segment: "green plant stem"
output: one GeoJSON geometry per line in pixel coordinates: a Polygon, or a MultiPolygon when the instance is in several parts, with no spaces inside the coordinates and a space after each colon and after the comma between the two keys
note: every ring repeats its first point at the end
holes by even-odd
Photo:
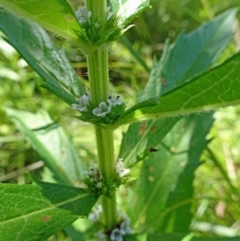
{"type": "MultiPolygon", "coordinates": [[[[99,48],[93,55],[87,56],[88,72],[90,91],[92,104],[96,107],[103,101],[106,102],[109,94],[109,86],[108,63],[108,52],[107,48],[99,48]]],[[[114,166],[114,150],[113,131],[95,126],[95,130],[97,145],[98,158],[100,171],[101,171],[105,182],[109,188],[116,174],[114,166]]],[[[103,195],[102,199],[103,217],[106,230],[114,227],[117,223],[116,199],[115,198],[115,188],[110,188],[110,192],[108,189],[111,199],[103,195]]],[[[106,19],[106,0],[87,0],[86,2],[88,10],[92,11],[92,16],[98,21],[103,24],[105,23],[106,19]]]]}
{"type": "MultiPolygon", "coordinates": [[[[95,128],[96,132],[97,146],[99,162],[99,166],[107,186],[110,186],[113,178],[114,178],[115,174],[114,163],[114,156],[113,135],[113,131],[109,130],[102,129],[99,127],[95,128]]],[[[111,199],[105,196],[102,196],[102,200],[103,216],[105,225],[107,229],[111,229],[112,228],[116,225],[117,221],[116,201],[115,196],[115,188],[111,188],[109,192],[111,199]]]]}
{"type": "MultiPolygon", "coordinates": [[[[108,97],[109,76],[108,75],[108,54],[107,50],[98,50],[94,55],[87,57],[88,67],[88,74],[90,83],[91,99],[94,106],[97,107],[101,101],[106,101],[108,97]]],[[[96,136],[99,167],[104,179],[107,186],[110,186],[113,179],[115,175],[114,162],[114,154],[113,131],[111,130],[105,129],[95,126],[95,132],[96,136]]],[[[111,189],[110,193],[111,199],[104,196],[102,198],[102,202],[104,222],[107,229],[111,229],[117,222],[117,217],[115,197],[115,190],[111,189]]]]}

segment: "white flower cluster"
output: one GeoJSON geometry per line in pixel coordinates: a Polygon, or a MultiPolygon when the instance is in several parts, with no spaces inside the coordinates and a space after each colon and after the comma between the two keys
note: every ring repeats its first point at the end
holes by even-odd
{"type": "MultiPolygon", "coordinates": [[[[122,222],[115,228],[111,231],[110,238],[111,241],[123,241],[123,236],[127,235],[125,234],[130,234],[132,231],[130,225],[130,221],[129,217],[125,215],[122,222]]],[[[96,233],[96,237],[97,237],[99,241],[106,241],[107,239],[107,235],[103,231],[99,231],[96,233]]]]}
{"type": "MultiPolygon", "coordinates": [[[[107,102],[100,102],[99,106],[92,110],[92,114],[96,116],[104,118],[107,114],[111,112],[112,108],[115,106],[120,105],[123,103],[123,99],[119,96],[114,97],[116,96],[109,95],[107,102]]],[[[89,108],[91,99],[89,94],[87,93],[86,93],[81,97],[79,98],[78,103],[78,104],[76,103],[72,104],[72,109],[77,110],[81,112],[87,112],[89,111],[88,106],[89,108]]]]}
{"type": "Polygon", "coordinates": [[[101,172],[95,167],[91,167],[89,170],[84,172],[85,175],[87,179],[85,180],[89,185],[94,187],[98,190],[101,190],[103,187],[103,180],[101,172]]]}
{"type": "Polygon", "coordinates": [[[130,173],[130,169],[125,169],[124,166],[123,159],[121,158],[116,162],[115,167],[116,172],[119,176],[121,178],[130,173]]]}
{"type": "MultiPolygon", "coordinates": [[[[80,24],[82,24],[86,22],[91,18],[92,14],[92,12],[88,10],[86,6],[79,6],[77,10],[75,11],[75,15],[78,20],[80,24]]],[[[107,16],[107,20],[108,20],[113,16],[113,12],[110,11],[110,7],[108,6],[106,10],[107,16]]],[[[99,23],[95,23],[95,27],[98,28],[99,28],[100,24],[99,23]]]]}
{"type": "Polygon", "coordinates": [[[109,95],[107,102],[101,102],[97,108],[93,109],[93,112],[92,110],[93,115],[100,117],[104,117],[109,113],[111,112],[112,107],[119,105],[121,105],[123,103],[123,99],[119,96],[114,97],[116,96],[109,95]]]}
{"type": "Polygon", "coordinates": [[[116,96],[116,97],[112,95],[109,95],[108,98],[107,102],[108,102],[110,106],[122,105],[121,104],[123,103],[123,99],[119,96],[116,96]]]}
{"type": "Polygon", "coordinates": [[[100,117],[104,117],[109,113],[111,112],[111,106],[109,106],[104,102],[100,102],[99,106],[92,111],[93,115],[100,117]]]}
{"type": "Polygon", "coordinates": [[[98,205],[96,209],[88,215],[88,219],[93,222],[95,222],[99,220],[100,218],[100,216],[102,212],[102,206],[100,205],[98,205]]]}
{"type": "Polygon", "coordinates": [[[90,103],[90,95],[86,93],[81,97],[80,97],[78,101],[79,101],[79,104],[74,103],[73,105],[72,103],[72,109],[77,110],[79,110],[81,112],[87,112],[88,110],[88,106],[90,103]]]}
{"type": "Polygon", "coordinates": [[[77,10],[75,11],[75,15],[79,22],[81,24],[85,23],[85,22],[89,20],[87,19],[90,19],[92,15],[92,13],[90,10],[89,12],[86,6],[79,6],[77,10]]]}

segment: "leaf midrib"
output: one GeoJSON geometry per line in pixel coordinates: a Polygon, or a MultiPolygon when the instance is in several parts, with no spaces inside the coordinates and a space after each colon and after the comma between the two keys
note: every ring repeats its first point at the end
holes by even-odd
{"type": "Polygon", "coordinates": [[[89,194],[87,193],[86,193],[79,195],[79,194],[75,197],[68,199],[65,201],[60,202],[56,204],[52,204],[51,207],[47,207],[36,211],[30,212],[26,214],[22,215],[18,217],[16,217],[2,221],[0,221],[0,225],[15,221],[19,220],[25,218],[23,219],[30,217],[28,216],[33,216],[42,212],[49,211],[47,210],[57,209],[58,207],[68,203],[71,202],[77,201],[77,200],[87,196],[89,196],[89,194]]]}
{"type": "MultiPolygon", "coordinates": [[[[175,158],[175,154],[174,156],[173,154],[165,166],[164,171],[163,171],[160,179],[158,179],[158,180],[154,187],[153,191],[150,196],[149,195],[148,201],[144,202],[146,203],[143,207],[141,212],[139,214],[134,225],[135,227],[140,225],[137,223],[141,221],[141,217],[145,214],[149,207],[157,192],[159,188],[159,187],[162,183],[162,181],[163,181],[168,169],[169,169],[169,166],[174,158],[175,158]]],[[[179,145],[184,137],[183,134],[181,137],[183,138],[179,139],[178,145],[179,145]]]]}

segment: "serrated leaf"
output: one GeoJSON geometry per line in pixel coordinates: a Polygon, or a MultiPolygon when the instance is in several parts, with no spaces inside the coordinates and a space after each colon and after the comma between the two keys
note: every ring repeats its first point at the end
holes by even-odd
{"type": "Polygon", "coordinates": [[[234,22],[238,8],[233,8],[222,13],[212,20],[202,25],[197,29],[187,34],[183,32],[181,33],[175,43],[170,46],[169,49],[164,57],[161,76],[164,80],[162,87],[162,94],[166,93],[179,86],[191,80],[207,71],[212,65],[227,46],[231,40],[234,33],[234,22]]]}
{"type": "Polygon", "coordinates": [[[182,119],[174,127],[163,140],[158,147],[158,151],[151,154],[143,163],[142,170],[135,187],[135,192],[137,196],[137,200],[135,204],[135,217],[133,217],[133,222],[135,227],[140,227],[144,230],[152,229],[171,232],[178,231],[187,231],[192,217],[190,210],[193,191],[192,185],[193,179],[193,174],[199,164],[200,155],[207,144],[205,138],[212,123],[211,113],[203,116],[194,116],[182,119]]]}
{"type": "MultiPolygon", "coordinates": [[[[168,42],[166,43],[162,57],[160,61],[155,61],[148,81],[144,91],[140,96],[138,105],[139,107],[142,100],[146,101],[151,98],[156,97],[165,94],[182,85],[195,79],[195,77],[199,76],[208,70],[229,43],[233,34],[233,24],[237,10],[236,8],[225,11],[213,20],[203,25],[196,30],[188,34],[182,33],[176,41],[175,43],[169,46],[168,42]]],[[[167,113],[162,115],[154,115],[148,118],[146,112],[146,118],[141,118],[141,108],[135,108],[136,111],[128,110],[119,121],[119,125],[120,125],[135,121],[139,118],[139,120],[165,116],[172,116],[167,113]],[[124,120],[130,113],[129,120],[124,120]]],[[[178,99],[174,99],[171,101],[175,101],[178,99]]]]}
{"type": "Polygon", "coordinates": [[[139,95],[139,102],[147,100],[150,97],[159,97],[161,93],[161,86],[162,88],[161,81],[161,68],[159,65],[158,61],[155,58],[153,62],[153,67],[150,73],[149,79],[147,83],[143,93],[139,95]]]}
{"type": "Polygon", "coordinates": [[[222,237],[198,237],[193,235],[181,234],[164,234],[161,233],[157,234],[149,234],[147,238],[147,241],[238,241],[239,239],[239,237],[235,237],[231,238],[227,237],[228,238],[222,237]]]}
{"type": "Polygon", "coordinates": [[[28,112],[11,109],[6,109],[7,114],[31,145],[36,152],[37,152],[45,163],[50,169],[54,175],[54,177],[57,181],[62,183],[71,185],[78,182],[83,179],[83,172],[86,168],[86,164],[80,159],[76,150],[74,147],[72,142],[58,123],[52,121],[49,116],[44,110],[34,114],[28,112]]]}
{"type": "Polygon", "coordinates": [[[240,70],[240,54],[237,54],[232,57],[222,64],[210,70],[205,74],[167,94],[161,97],[159,104],[152,107],[143,107],[132,112],[128,111],[126,115],[116,123],[116,126],[139,120],[143,120],[173,116],[185,115],[191,113],[202,112],[232,105],[240,104],[240,91],[237,91],[240,87],[239,68],[240,70]]]}
{"type": "Polygon", "coordinates": [[[46,88],[69,104],[75,103],[75,98],[84,94],[84,89],[66,56],[63,50],[58,51],[45,31],[40,27],[32,22],[21,19],[8,12],[5,11],[0,8],[0,30],[4,33],[6,41],[14,47],[23,57],[28,63],[47,83],[43,86],[46,88]]]}
{"type": "Polygon", "coordinates": [[[68,226],[79,217],[87,216],[99,197],[89,193],[86,190],[58,184],[39,182],[33,185],[24,185],[0,184],[0,240],[9,241],[44,241],[56,232],[68,226]]]}
{"type": "Polygon", "coordinates": [[[145,158],[153,152],[155,147],[156,147],[177,122],[181,118],[166,118],[161,120],[156,120],[140,123],[135,123],[130,125],[126,133],[123,133],[122,143],[120,149],[119,158],[123,158],[125,165],[129,167],[132,166],[144,158],[145,158]]]}
{"type": "Polygon", "coordinates": [[[24,18],[29,19],[37,23],[49,31],[53,33],[78,45],[84,53],[89,54],[93,51],[93,48],[87,40],[79,35],[83,35],[83,31],[76,18],[71,8],[66,0],[33,0],[17,0],[13,1],[5,0],[1,0],[0,5],[5,8],[24,18]]]}

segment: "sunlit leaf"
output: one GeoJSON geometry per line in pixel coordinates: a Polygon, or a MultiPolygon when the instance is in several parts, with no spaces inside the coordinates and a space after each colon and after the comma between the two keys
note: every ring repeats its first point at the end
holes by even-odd
{"type": "Polygon", "coordinates": [[[56,184],[40,182],[39,181],[33,185],[24,185],[0,184],[0,240],[9,241],[17,240],[26,241],[44,241],[49,237],[58,231],[63,229],[68,226],[74,221],[80,217],[86,217],[97,200],[98,196],[88,193],[86,190],[78,188],[56,184]]]}
{"type": "MultiPolygon", "coordinates": [[[[196,30],[188,34],[182,33],[176,41],[175,43],[169,46],[168,42],[166,43],[162,57],[160,61],[155,61],[148,81],[144,91],[140,96],[138,106],[141,106],[141,101],[145,101],[150,98],[157,97],[160,102],[159,107],[154,110],[161,109],[162,105],[161,102],[165,105],[164,100],[168,93],[171,95],[174,90],[178,91],[179,88],[185,84],[192,81],[196,81],[196,78],[207,71],[213,64],[229,43],[234,32],[233,29],[233,25],[237,9],[234,8],[226,11],[207,23],[203,25],[196,30]],[[159,95],[163,95],[161,99],[159,95]]],[[[131,122],[159,117],[172,116],[188,113],[204,111],[205,108],[212,109],[222,106],[231,105],[231,103],[225,103],[225,100],[218,96],[215,98],[220,99],[218,105],[216,102],[212,107],[211,103],[210,96],[203,97],[208,102],[209,106],[201,105],[201,100],[199,103],[199,108],[187,111],[183,110],[181,101],[177,104],[179,97],[176,91],[173,98],[168,98],[168,103],[166,107],[163,111],[152,112],[152,108],[138,108],[134,106],[126,112],[124,116],[119,121],[116,126],[131,122]],[[178,113],[173,113],[166,108],[170,105],[173,107],[177,105],[178,113]]],[[[211,90],[214,96],[216,91],[214,87],[216,81],[215,77],[212,81],[212,86],[211,90]]],[[[202,85],[197,84],[199,91],[203,91],[205,84],[201,83],[202,85]]],[[[186,97],[185,101],[193,94],[190,89],[188,98],[186,97]]],[[[237,81],[236,76],[232,81],[237,81]]],[[[196,88],[193,84],[192,90],[196,88]]],[[[217,71],[214,68],[212,72],[217,71]]],[[[219,73],[215,72],[217,76],[219,73]]],[[[201,78],[199,81],[203,82],[201,78]]]]}
{"type": "Polygon", "coordinates": [[[127,0],[111,0],[112,9],[113,13],[117,14],[117,15],[119,19],[118,23],[120,27],[125,26],[128,24],[141,13],[141,12],[150,7],[149,3],[151,2],[148,0],[133,0],[135,1],[127,0]]]}
{"type": "Polygon", "coordinates": [[[58,51],[53,44],[50,38],[44,29],[33,23],[17,17],[10,13],[0,9],[0,29],[4,34],[6,41],[14,47],[23,57],[28,63],[47,83],[43,86],[46,88],[69,104],[75,103],[75,98],[84,94],[84,89],[66,56],[63,50],[58,51]]]}
{"type": "Polygon", "coordinates": [[[166,93],[179,86],[206,72],[212,65],[227,46],[231,40],[234,33],[234,22],[238,8],[233,8],[222,13],[212,20],[202,25],[197,29],[187,34],[183,32],[181,33],[175,43],[172,44],[164,57],[165,59],[163,63],[161,74],[162,79],[164,79],[164,83],[162,83],[162,94],[166,93]]]}
{"type": "Polygon", "coordinates": [[[191,113],[202,112],[207,111],[221,107],[240,104],[240,82],[239,74],[240,64],[240,54],[237,54],[232,57],[222,64],[210,70],[205,74],[167,94],[161,97],[159,104],[152,107],[144,107],[131,112],[126,112],[126,115],[115,124],[117,126],[131,122],[142,120],[165,117],[184,115],[191,113]]]}
{"type": "MultiPolygon", "coordinates": [[[[76,18],[72,9],[66,0],[33,0],[17,0],[13,1],[5,0],[1,0],[0,5],[18,15],[22,18],[29,19],[37,23],[46,29],[61,37],[70,41],[76,44],[80,47],[82,51],[89,54],[93,50],[92,47],[84,37],[80,38],[79,35],[83,35],[83,31],[76,18]]],[[[9,23],[10,25],[14,25],[14,23],[9,23]]],[[[25,34],[25,39],[27,36],[25,34]]]]}

